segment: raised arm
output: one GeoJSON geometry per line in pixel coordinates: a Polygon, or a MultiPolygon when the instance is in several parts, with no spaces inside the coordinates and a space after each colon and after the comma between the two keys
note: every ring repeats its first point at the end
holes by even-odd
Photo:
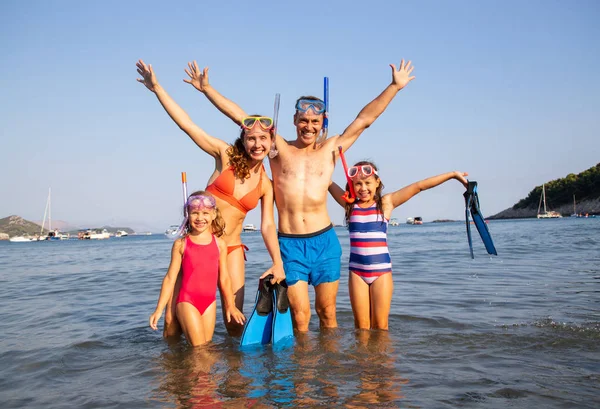
{"type": "Polygon", "coordinates": [[[152,68],[151,64],[147,65],[140,59],[136,64],[138,73],[142,76],[142,79],[138,78],[137,81],[145,85],[148,89],[154,93],[165,110],[174,122],[204,151],[215,158],[223,156],[229,145],[225,142],[208,134],[194,123],[189,116],[169,95],[159,84],[152,68]]]}
{"type": "MultiPolygon", "coordinates": [[[[184,69],[189,78],[190,79],[184,79],[185,82],[195,87],[198,91],[202,92],[215,107],[226,116],[238,125],[241,125],[242,119],[249,115],[238,105],[236,103],[225,97],[210,85],[208,75],[209,68],[207,66],[201,71],[196,61],[192,63],[188,62],[188,68],[184,69]]],[[[277,146],[282,146],[287,142],[278,133],[276,136],[276,142],[277,146]]]]}
{"type": "Polygon", "coordinates": [[[206,96],[211,103],[221,112],[228,117],[238,125],[240,125],[243,118],[247,116],[246,112],[238,105],[221,94],[209,84],[208,72],[210,68],[206,67],[201,71],[196,61],[192,62],[194,63],[188,62],[188,68],[184,69],[189,78],[183,81],[192,85],[206,96]]]}
{"type": "Polygon", "coordinates": [[[362,133],[366,129],[381,115],[398,92],[406,86],[411,81],[416,77],[410,76],[414,67],[411,66],[411,60],[406,63],[402,60],[397,71],[395,65],[390,64],[392,71],[392,82],[381,94],[363,108],[355,119],[344,131],[341,135],[332,138],[335,147],[341,145],[344,152],[351,146],[362,133]]]}
{"type": "Polygon", "coordinates": [[[328,190],[331,195],[336,201],[340,206],[345,207],[346,203],[342,197],[345,193],[345,190],[341,188],[338,184],[332,181],[330,185],[329,186],[328,190]]]}
{"type": "Polygon", "coordinates": [[[272,183],[264,171],[262,175],[263,179],[262,184],[263,194],[261,198],[261,233],[266,247],[273,262],[272,266],[264,273],[260,277],[261,279],[272,273],[273,275],[272,283],[279,283],[285,279],[285,274],[283,266],[274,218],[274,199],[272,183]]]}
{"type": "Polygon", "coordinates": [[[172,294],[181,265],[183,250],[183,240],[179,239],[174,242],[172,247],[171,260],[168,270],[163,280],[159,297],[155,311],[149,318],[149,324],[152,329],[157,330],[157,324],[172,294]]]}
{"type": "Polygon", "coordinates": [[[384,203],[384,208],[391,206],[390,211],[404,203],[414,196],[423,191],[437,186],[451,179],[456,179],[466,187],[468,186],[468,180],[464,177],[469,175],[465,172],[454,171],[428,178],[414,183],[392,193],[384,195],[382,199],[384,203]]]}

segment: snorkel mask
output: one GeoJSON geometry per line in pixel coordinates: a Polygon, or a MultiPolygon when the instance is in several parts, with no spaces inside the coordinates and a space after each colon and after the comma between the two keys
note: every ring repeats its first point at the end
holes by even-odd
{"type": "Polygon", "coordinates": [[[196,196],[190,196],[186,202],[185,207],[185,216],[183,221],[176,233],[175,238],[183,237],[187,231],[187,226],[189,219],[189,214],[194,211],[201,210],[216,210],[216,202],[214,196],[204,195],[198,195],[196,196]]]}

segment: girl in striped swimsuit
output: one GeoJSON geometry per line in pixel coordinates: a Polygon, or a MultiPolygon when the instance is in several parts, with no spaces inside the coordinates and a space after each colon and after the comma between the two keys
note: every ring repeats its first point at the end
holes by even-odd
{"type": "MultiPolygon", "coordinates": [[[[348,176],[352,182],[356,197],[355,203],[346,203],[342,198],[344,190],[334,182],[330,185],[329,191],[339,204],[345,207],[345,218],[349,231],[350,241],[349,280],[349,292],[356,329],[388,329],[388,320],[393,290],[392,267],[387,241],[387,226],[393,210],[420,192],[439,185],[451,179],[456,179],[466,187],[469,182],[465,179],[466,173],[455,171],[425,179],[388,194],[382,195],[383,185],[378,175],[377,167],[371,162],[361,161],[348,169],[348,176]]],[[[350,188],[346,184],[346,191],[350,188]]]]}

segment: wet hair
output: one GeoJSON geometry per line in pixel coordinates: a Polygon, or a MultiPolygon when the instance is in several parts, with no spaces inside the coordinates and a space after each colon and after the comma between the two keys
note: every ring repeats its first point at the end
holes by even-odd
{"type": "MultiPolygon", "coordinates": [[[[246,130],[242,128],[240,135],[226,151],[226,152],[229,157],[228,165],[233,167],[235,177],[243,181],[244,181],[250,177],[248,162],[251,158],[248,154],[244,145],[244,137],[246,133],[246,130]]],[[[254,114],[249,117],[261,117],[262,115],[254,114]]],[[[272,130],[269,132],[270,134],[273,140],[272,130]]]]}
{"type": "MultiPolygon", "coordinates": [[[[220,237],[224,235],[225,229],[225,222],[218,208],[219,207],[215,207],[216,216],[211,225],[211,231],[216,237],[220,237]]],[[[186,216],[187,206],[187,202],[183,209],[184,217],[186,217],[187,222],[184,230],[185,234],[182,236],[185,237],[192,231],[189,219],[186,216]]],[[[210,193],[205,191],[199,190],[201,191],[196,191],[190,194],[189,197],[194,196],[206,196],[215,197],[210,193]]]]}
{"type": "MultiPolygon", "coordinates": [[[[376,207],[379,212],[383,215],[382,195],[382,191],[384,186],[381,180],[378,175],[372,174],[375,179],[380,182],[375,192],[374,197],[376,203],[376,207]]],[[[352,213],[353,208],[356,201],[353,203],[345,203],[345,216],[346,226],[350,227],[349,226],[350,222],[350,217],[352,213]]],[[[367,161],[358,161],[354,166],[368,165],[372,166],[374,170],[378,171],[377,166],[373,162],[367,161]]],[[[346,191],[349,191],[349,186],[347,182],[346,187],[346,191]]],[[[382,217],[381,223],[384,224],[384,218],[382,217]]]]}

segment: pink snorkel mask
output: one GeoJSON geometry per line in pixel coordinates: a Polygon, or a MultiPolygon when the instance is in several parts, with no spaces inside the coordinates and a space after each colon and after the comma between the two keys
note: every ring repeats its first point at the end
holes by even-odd
{"type": "Polygon", "coordinates": [[[186,202],[185,207],[185,217],[182,223],[178,229],[175,238],[181,237],[185,235],[187,231],[187,225],[189,220],[189,216],[190,212],[197,210],[212,210],[216,209],[216,202],[214,196],[202,195],[198,195],[196,196],[190,196],[186,202]]]}
{"type": "Polygon", "coordinates": [[[192,210],[200,210],[207,209],[211,210],[216,208],[216,202],[214,196],[202,195],[196,196],[190,196],[186,202],[186,206],[188,213],[192,210]]]}

